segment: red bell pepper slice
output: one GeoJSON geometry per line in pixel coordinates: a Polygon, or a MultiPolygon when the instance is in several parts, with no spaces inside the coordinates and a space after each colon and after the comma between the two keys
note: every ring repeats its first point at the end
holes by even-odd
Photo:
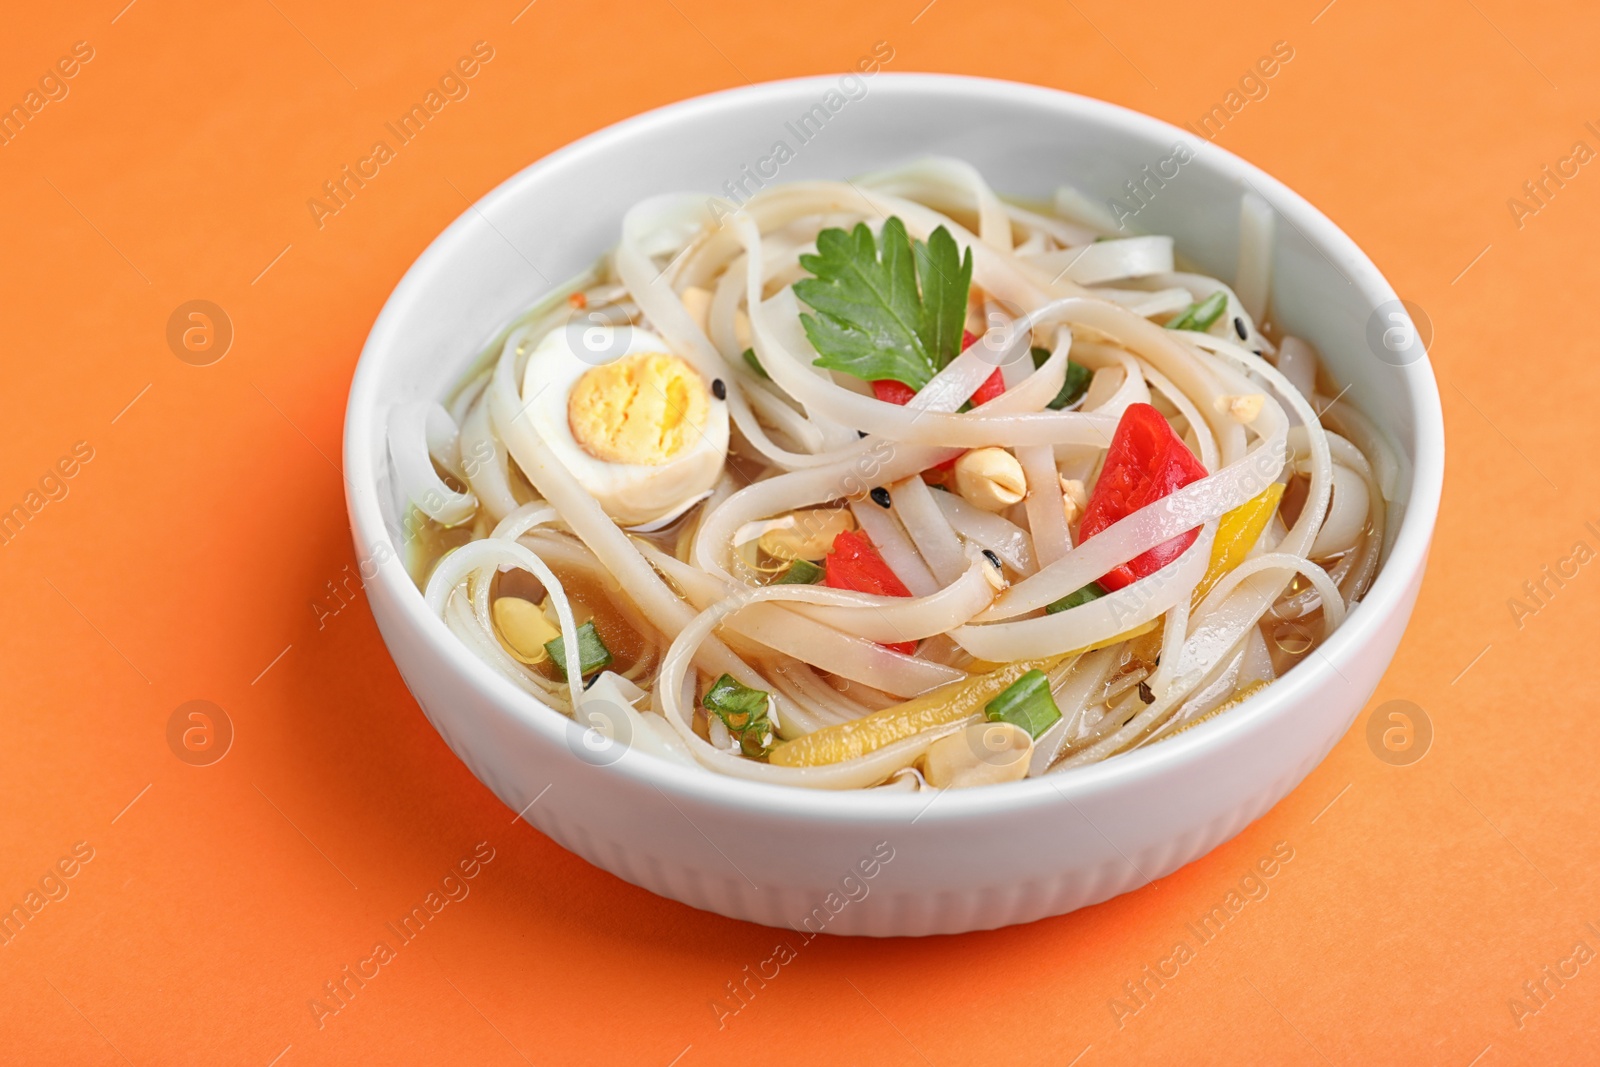
{"type": "MultiPolygon", "coordinates": [[[[910,597],[911,593],[889,567],[864,533],[844,530],[836,536],[831,552],[825,557],[823,584],[829,587],[887,596],[910,597]]],[[[914,653],[917,647],[916,641],[883,644],[885,648],[908,655],[914,653]]]]}
{"type": "MultiPolygon", "coordinates": [[[[972,407],[977,407],[1000,396],[1006,390],[1001,369],[997,368],[990,375],[971,396],[970,403],[972,407]]],[[[966,350],[979,339],[979,335],[963,330],[962,352],[966,350]]]]}
{"type": "Polygon", "coordinates": [[[974,408],[1000,396],[1005,390],[1002,372],[997,368],[979,387],[971,396],[970,403],[974,408]]]}
{"type": "MultiPolygon", "coordinates": [[[[1102,471],[1084,511],[1079,530],[1080,544],[1130,514],[1207,475],[1207,471],[1174,432],[1164,416],[1150,404],[1130,404],[1115,431],[1102,471]]],[[[1168,565],[1193,543],[1199,534],[1198,527],[1152,548],[1097,580],[1106,591],[1115,591],[1168,565]]]]}
{"type": "MultiPolygon", "coordinates": [[[[871,381],[874,396],[881,401],[903,406],[909,403],[918,391],[895,379],[884,379],[871,381]]],[[[974,408],[1000,396],[1005,390],[1002,372],[998,367],[979,387],[969,400],[974,408]]],[[[980,336],[964,329],[961,350],[965,351],[978,340],[980,336]]],[[[941,472],[949,472],[960,455],[934,466],[930,470],[941,472]]]]}
{"type": "MultiPolygon", "coordinates": [[[[918,392],[908,385],[895,379],[884,379],[871,381],[874,394],[880,401],[905,406],[918,392]]],[[[970,402],[975,407],[994,399],[1005,391],[1002,372],[997,368],[973,394],[970,402]]],[[[963,352],[979,339],[979,335],[964,330],[961,348],[963,352]]]]}
{"type": "Polygon", "coordinates": [[[871,381],[873,393],[878,400],[900,406],[908,404],[915,396],[917,391],[910,386],[896,379],[883,379],[871,381]]]}

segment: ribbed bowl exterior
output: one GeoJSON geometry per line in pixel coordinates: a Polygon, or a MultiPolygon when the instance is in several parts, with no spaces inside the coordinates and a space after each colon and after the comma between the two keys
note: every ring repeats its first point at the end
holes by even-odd
{"type": "Polygon", "coordinates": [[[1331,672],[1311,696],[1278,715],[1260,716],[1212,758],[1184,761],[1155,776],[1111,776],[1091,789],[1050,789],[1030,803],[969,815],[923,797],[868,817],[840,820],[797,812],[789,814],[689,795],[650,780],[654,757],[628,751],[613,765],[593,766],[574,755],[564,729],[542,736],[503,703],[460,684],[434,643],[417,640],[377,598],[372,605],[403,674],[431,723],[468,768],[509,807],[561,846],[634,885],[705,911],[800,932],[891,937],[957,933],[1027,922],[1094,904],[1160,879],[1232,838],[1291,791],[1338,741],[1370,696],[1400,637],[1410,605],[1372,633],[1344,678],[1331,672]],[[862,859],[879,859],[873,877],[864,877],[862,859]]]}

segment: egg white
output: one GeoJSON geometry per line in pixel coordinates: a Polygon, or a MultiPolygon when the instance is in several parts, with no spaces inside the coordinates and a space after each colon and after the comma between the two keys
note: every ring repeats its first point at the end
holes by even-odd
{"type": "Polygon", "coordinates": [[[710,394],[710,382],[702,380],[708,399],[706,422],[686,447],[667,463],[654,465],[607,462],[590,454],[573,435],[568,414],[569,396],[582,375],[605,361],[594,353],[616,358],[652,352],[672,352],[663,338],[637,327],[586,326],[581,329],[558,327],[547,333],[528,358],[523,376],[522,397],[529,421],[564,467],[594,496],[609,516],[624,527],[663,524],[685,511],[710,491],[724,468],[729,438],[727,405],[710,394]],[[574,349],[574,343],[584,346],[583,357],[574,349]]]}

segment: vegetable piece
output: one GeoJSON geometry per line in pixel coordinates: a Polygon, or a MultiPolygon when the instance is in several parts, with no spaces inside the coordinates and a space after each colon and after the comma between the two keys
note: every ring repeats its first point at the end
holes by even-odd
{"type": "Polygon", "coordinates": [[[772,750],[768,760],[776,766],[819,766],[856,758],[924,731],[976,718],[987,703],[1030,670],[1048,671],[1065,660],[1154,631],[1154,620],[1085,647],[1057,655],[1003,664],[983,664],[980,673],[845,723],[827,726],[811,733],[777,744],[772,750]]]}
{"type": "Polygon", "coordinates": [[[720,719],[733,737],[737,740],[744,755],[753,758],[765,756],[771,747],[775,734],[769,715],[771,704],[771,693],[745,686],[727,674],[723,674],[713,684],[702,699],[702,705],[708,713],[720,719]]]}
{"type": "MultiPolygon", "coordinates": [[[[584,623],[578,628],[577,636],[578,640],[580,676],[586,676],[610,664],[613,658],[611,652],[599,635],[592,620],[584,623]]],[[[562,678],[566,678],[568,665],[564,639],[559,636],[545,643],[545,648],[562,678]]]]}
{"type": "Polygon", "coordinates": [[[1286,488],[1283,483],[1274,482],[1262,493],[1224,514],[1220,519],[1207,572],[1194,591],[1193,603],[1197,605],[1219,580],[1242,563],[1276,511],[1286,488]]]}
{"type": "Polygon", "coordinates": [[[878,400],[900,406],[906,405],[915,397],[917,390],[906,384],[894,379],[879,379],[871,383],[874,395],[878,400]]]}
{"type": "Polygon", "coordinates": [[[770,584],[815,584],[821,581],[824,575],[823,569],[808,560],[796,558],[784,572],[770,584]]]}
{"type": "MultiPolygon", "coordinates": [[[[832,550],[825,559],[824,584],[830,587],[887,596],[908,597],[912,594],[879,554],[864,533],[844,530],[835,537],[832,550]]],[[[916,651],[917,641],[883,644],[885,648],[908,655],[916,651]]]]}
{"type": "Polygon", "coordinates": [[[1105,591],[1098,583],[1092,582],[1046,606],[1046,614],[1054,614],[1088,603],[1105,595],[1105,591]]]}
{"type": "Polygon", "coordinates": [[[1227,307],[1227,297],[1225,291],[1219,290],[1202,301],[1190,304],[1183,312],[1166,324],[1166,328],[1205,332],[1217,321],[1227,307]]]}
{"type": "MultiPolygon", "coordinates": [[[[962,410],[968,410],[981,405],[1000,396],[1005,390],[1003,374],[1001,368],[996,368],[974,393],[962,410]]],[[[979,340],[979,335],[963,330],[961,350],[964,352],[979,340]]]]}
{"type": "Polygon", "coordinates": [[[988,377],[963,407],[961,411],[970,411],[980,405],[984,405],[1005,392],[1005,376],[997,370],[988,377]]]}
{"type": "MultiPolygon", "coordinates": [[[[1061,410],[1073,406],[1080,402],[1087,391],[1093,375],[1089,368],[1069,359],[1067,364],[1064,382],[1056,397],[1047,404],[1048,409],[1061,410]]],[[[1036,369],[1043,365],[1048,359],[1051,353],[1048,349],[1036,346],[1031,349],[1032,360],[1036,369]]]]}
{"type": "Polygon", "coordinates": [[[978,407],[1000,396],[1005,390],[1002,372],[997,369],[986,379],[972,395],[968,402],[968,407],[978,407]]]}
{"type": "MultiPolygon", "coordinates": [[[[901,382],[889,378],[871,382],[875,397],[882,401],[903,406],[909,403],[918,392],[901,382]]],[[[997,368],[980,386],[960,410],[964,412],[998,397],[1005,391],[1002,371],[997,368]]],[[[960,457],[959,455],[934,466],[929,470],[937,472],[949,472],[960,457]]],[[[979,335],[964,330],[961,348],[963,352],[978,340],[979,335]]]]}
{"type": "Polygon", "coordinates": [[[753,349],[748,347],[742,352],[742,357],[753,372],[760,378],[764,380],[770,380],[770,376],[760,363],[753,349]]]}
{"type": "Polygon", "coordinates": [[[893,216],[884,223],[878,243],[864,222],[848,232],[837,228],[824,229],[817,237],[817,254],[800,256],[800,265],[814,276],[794,282],[794,293],[817,313],[800,315],[806,333],[819,355],[817,365],[870,381],[892,379],[918,390],[957,354],[966,314],[973,262],[970,248],[963,255],[943,225],[931,233],[927,243],[909,241],[902,221],[893,216]]]}
{"type": "Polygon", "coordinates": [[[1043,671],[1032,668],[984,706],[985,717],[991,722],[1007,722],[1026,730],[1032,739],[1037,739],[1043,732],[1060,719],[1061,715],[1051,693],[1049,678],[1043,671]]]}
{"type": "Polygon", "coordinates": [[[956,723],[978,714],[987,703],[1031,669],[1049,670],[1066,656],[1055,656],[1004,665],[994,670],[942,686],[934,691],[841,724],[832,725],[776,745],[769,754],[770,763],[782,766],[818,766],[856,758],[926,730],[956,723]]]}
{"type": "MultiPolygon", "coordinates": [[[[959,410],[965,412],[996,398],[1005,392],[1003,373],[1000,368],[996,368],[984,381],[959,410]]],[[[961,351],[964,352],[980,339],[979,335],[963,329],[961,351]]]]}
{"type": "MultiPolygon", "coordinates": [[[[1207,475],[1206,469],[1179,439],[1163,415],[1151,405],[1138,403],[1130,405],[1121,417],[1080,524],[1080,544],[1126,516],[1207,475]]],[[[1197,528],[1152,548],[1099,578],[1097,583],[1108,592],[1115,591],[1168,565],[1193,543],[1199,532],[1197,528]]]]}
{"type": "MultiPolygon", "coordinates": [[[[881,379],[871,382],[875,397],[881,401],[903,406],[909,403],[919,391],[895,379],[881,379]]],[[[960,410],[965,411],[994,399],[1005,391],[1002,371],[997,368],[979,387],[960,410]]],[[[980,337],[964,330],[961,351],[968,350],[980,337]]],[[[940,466],[946,467],[948,463],[940,466]]]]}

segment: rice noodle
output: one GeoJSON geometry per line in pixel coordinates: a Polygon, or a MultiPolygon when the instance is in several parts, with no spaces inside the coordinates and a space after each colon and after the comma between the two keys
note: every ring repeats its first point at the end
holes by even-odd
{"type": "Polygon", "coordinates": [[[464,477],[475,496],[481,503],[487,517],[497,522],[519,507],[509,478],[509,457],[495,439],[490,423],[488,402],[485,394],[472,405],[462,426],[460,449],[466,458],[463,462],[464,477]]]}
{"type": "Polygon", "coordinates": [[[1013,569],[1025,575],[1036,571],[1037,567],[1030,537],[1025,530],[1001,516],[977,508],[955,494],[942,492],[930,494],[956,534],[981,547],[992,551],[1013,569]]]}
{"type": "Polygon", "coordinates": [[[890,487],[891,502],[908,535],[937,582],[947,585],[957,580],[966,568],[967,560],[960,538],[935,499],[935,494],[919,476],[900,480],[890,487]]]}
{"type": "Polygon", "coordinates": [[[396,405],[390,412],[388,423],[390,453],[401,490],[408,502],[442,525],[451,526],[465,522],[477,512],[478,500],[471,492],[458,492],[445,483],[434,469],[435,462],[459,477],[461,472],[458,429],[445,408],[435,401],[396,405]]]}
{"type": "Polygon", "coordinates": [[[1054,214],[1006,202],[967,161],[928,158],[855,180],[772,183],[739,204],[684,193],[649,198],[625,213],[617,246],[592,269],[543,297],[503,329],[442,400],[401,403],[389,412],[388,441],[397,496],[434,526],[422,565],[424,602],[466,646],[529,697],[651,755],[754,781],[818,788],[929,789],[919,767],[931,744],[981,719],[981,708],[881,737],[854,757],[803,765],[761,758],[769,745],[789,745],[1026,659],[1042,661],[1061,717],[1035,739],[1029,774],[1059,773],[1155,742],[1219,713],[1277,676],[1266,636],[1291,623],[1325,640],[1360,599],[1380,565],[1403,468],[1377,428],[1342,394],[1318,393],[1322,363],[1312,346],[1269,325],[1275,215],[1253,192],[1241,199],[1236,277],[1227,281],[1177,269],[1171,236],[1123,236],[1098,202],[1067,188],[1056,193],[1054,214]],[[727,458],[652,517],[622,527],[590,488],[614,472],[580,436],[577,410],[558,433],[536,404],[546,365],[525,366],[555,330],[604,321],[651,332],[726,406],[727,458]],[[889,289],[851,298],[882,305],[904,328],[857,331],[867,352],[903,353],[908,331],[937,358],[904,392],[819,364],[818,346],[836,345],[795,292],[823,231],[863,226],[878,239],[891,216],[920,244],[942,229],[973,265],[965,322],[980,338],[953,356],[945,319],[906,309],[905,275],[885,270],[889,289]],[[561,585],[610,600],[609,626],[627,625],[641,640],[613,670],[588,667],[591,688],[520,661],[499,629],[496,598],[524,570],[543,587],[565,649],[581,648],[578,621],[594,611],[561,585]],[[1188,483],[1117,504],[1091,538],[1079,538],[1083,499],[1136,483],[1106,475],[1108,448],[1136,409],[1193,454],[1188,483]],[[1257,542],[1212,557],[1225,517],[1280,481],[1292,482],[1293,522],[1274,510],[1257,542]],[[1021,500],[981,487],[947,468],[968,449],[1005,449],[1027,483],[1021,500]],[[768,696],[765,720],[712,705],[707,691],[721,675],[768,696]],[[1205,331],[1166,328],[1172,318],[1221,293],[1226,303],[1205,331]],[[840,564],[835,532],[850,529],[872,552],[840,564]],[[566,460],[552,441],[569,430],[584,455],[566,460]],[[1067,381],[1088,374],[1087,391],[1054,407],[1067,381]],[[800,518],[826,508],[826,544],[800,518]],[[1157,566],[1154,548],[1189,541],[1157,566]],[[751,756],[753,720],[768,730],[751,756]]]}
{"type": "Polygon", "coordinates": [[[1032,257],[1028,260],[1046,274],[1056,276],[1063,275],[1080,284],[1086,285],[1173,271],[1173,240],[1169,237],[1155,236],[1106,240],[1032,257]]]}

